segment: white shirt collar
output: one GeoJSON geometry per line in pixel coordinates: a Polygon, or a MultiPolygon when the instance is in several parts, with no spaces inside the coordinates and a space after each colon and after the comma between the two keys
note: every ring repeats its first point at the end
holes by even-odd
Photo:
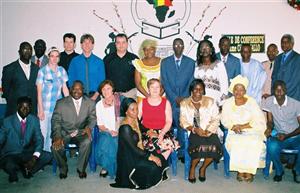
{"type": "Polygon", "coordinates": [[[44,57],[44,55],[43,55],[39,58],[38,59],[36,55],[35,57],[35,61],[37,61],[39,59],[41,63],[44,57]]]}
{"type": "Polygon", "coordinates": [[[179,56],[181,57],[179,58],[178,59],[174,53],[174,60],[177,61],[175,60],[180,60],[180,62],[181,62],[183,55],[179,56]]]}
{"type": "Polygon", "coordinates": [[[79,106],[81,106],[83,96],[82,98],[81,96],[81,98],[77,100],[72,97],[72,99],[75,106],[76,104],[75,100],[76,101],[80,102],[79,103],[79,106]]]}
{"type": "Polygon", "coordinates": [[[25,67],[30,68],[31,62],[29,60],[29,64],[25,64],[22,60],[21,62],[21,59],[18,60],[21,66],[25,67]]]}
{"type": "MultiPolygon", "coordinates": [[[[288,99],[286,95],[285,96],[285,100],[283,104],[280,106],[287,106],[287,101],[288,99]]],[[[279,106],[278,102],[277,101],[275,96],[274,95],[273,102],[274,104],[279,106]]]]}
{"type": "Polygon", "coordinates": [[[22,117],[17,113],[19,112],[16,113],[18,118],[20,122],[23,121],[27,122],[26,121],[27,118],[25,117],[23,120],[22,117]]]}

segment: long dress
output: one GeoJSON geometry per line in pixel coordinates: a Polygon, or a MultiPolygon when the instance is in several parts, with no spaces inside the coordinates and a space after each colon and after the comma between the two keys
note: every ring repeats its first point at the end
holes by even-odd
{"type": "Polygon", "coordinates": [[[222,116],[221,120],[223,125],[228,129],[228,134],[226,139],[225,146],[230,156],[230,171],[237,171],[243,173],[248,173],[255,174],[258,167],[263,169],[265,161],[264,162],[265,157],[266,149],[264,141],[265,139],[264,132],[266,129],[266,123],[264,115],[260,108],[254,99],[246,95],[247,101],[244,105],[236,106],[234,96],[224,101],[222,112],[222,116]],[[240,124],[250,123],[251,128],[242,130],[244,131],[240,134],[236,134],[232,129],[233,125],[240,124]]]}
{"type": "Polygon", "coordinates": [[[212,133],[209,137],[203,137],[193,133],[189,131],[189,147],[188,151],[192,159],[203,158],[212,158],[217,162],[222,156],[222,146],[218,137],[216,133],[220,122],[219,110],[213,99],[209,97],[202,96],[201,105],[198,111],[194,106],[192,102],[191,97],[184,99],[180,104],[180,123],[182,128],[186,128],[190,126],[199,127],[212,133]]]}
{"type": "MultiPolygon", "coordinates": [[[[142,189],[146,189],[159,184],[162,180],[162,173],[168,168],[164,163],[162,167],[158,167],[154,162],[148,160],[150,153],[138,147],[139,137],[137,132],[133,130],[131,126],[126,124],[119,127],[119,135],[117,157],[117,170],[115,183],[110,185],[113,187],[121,188],[142,189]]],[[[161,157],[160,160],[165,159],[161,157]]]]}
{"type": "MultiPolygon", "coordinates": [[[[143,88],[147,91],[148,91],[147,84],[148,80],[155,78],[160,79],[160,69],[161,59],[158,64],[151,66],[149,66],[145,65],[141,59],[135,59],[133,62],[133,64],[136,70],[141,73],[141,84],[143,88]]],[[[138,102],[139,100],[140,102],[142,98],[146,98],[145,97],[141,92],[137,91],[138,102]]]]}

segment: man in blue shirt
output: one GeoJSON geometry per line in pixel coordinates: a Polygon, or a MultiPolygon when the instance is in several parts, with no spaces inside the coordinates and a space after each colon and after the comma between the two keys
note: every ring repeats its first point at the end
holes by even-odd
{"type": "Polygon", "coordinates": [[[70,87],[75,80],[79,80],[83,82],[84,86],[84,94],[85,94],[95,101],[98,98],[99,94],[97,90],[100,84],[105,78],[105,72],[103,60],[98,57],[92,53],[94,46],[94,39],[92,35],[88,34],[81,35],[80,41],[83,52],[82,54],[73,58],[70,64],[68,72],[69,76],[69,80],[68,83],[70,87]]]}
{"type": "Polygon", "coordinates": [[[276,80],[281,80],[285,82],[286,83],[287,91],[287,95],[299,101],[300,101],[300,83],[299,85],[300,79],[300,54],[294,51],[293,48],[294,44],[294,40],[293,36],[289,34],[285,34],[281,39],[281,47],[283,51],[284,52],[280,54],[276,57],[274,65],[274,69],[272,75],[272,86],[276,80]]]}

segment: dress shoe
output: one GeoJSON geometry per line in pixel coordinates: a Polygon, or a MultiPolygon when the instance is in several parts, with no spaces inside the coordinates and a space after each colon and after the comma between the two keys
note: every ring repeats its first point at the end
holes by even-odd
{"type": "Polygon", "coordinates": [[[60,173],[59,175],[60,179],[66,179],[67,177],[67,173],[60,173]]]}
{"type": "Polygon", "coordinates": [[[188,181],[191,183],[196,183],[196,178],[188,178],[188,181]]]}
{"type": "Polygon", "coordinates": [[[169,179],[169,176],[168,176],[166,171],[163,172],[162,181],[165,181],[169,179]]]}
{"type": "Polygon", "coordinates": [[[25,169],[21,169],[22,174],[25,179],[29,179],[33,177],[33,174],[31,172],[24,168],[25,169]]]}
{"type": "Polygon", "coordinates": [[[99,174],[99,178],[100,177],[106,178],[108,174],[108,171],[107,171],[103,169],[102,169],[99,174]]]}
{"type": "Polygon", "coordinates": [[[201,167],[199,170],[199,177],[198,178],[200,182],[205,182],[206,180],[205,172],[203,177],[202,175],[201,177],[201,167]]]}
{"type": "Polygon", "coordinates": [[[273,179],[275,181],[273,182],[278,182],[282,181],[282,177],[284,174],[284,173],[283,171],[281,175],[275,175],[273,179]]]}
{"type": "Polygon", "coordinates": [[[80,179],[86,178],[87,176],[86,172],[85,171],[81,172],[77,169],[77,173],[78,173],[80,179]]]}
{"type": "Polygon", "coordinates": [[[15,183],[18,182],[18,177],[16,176],[10,175],[8,180],[10,184],[11,183],[15,183]]]}
{"type": "Polygon", "coordinates": [[[295,170],[292,171],[293,175],[293,178],[296,183],[300,183],[300,175],[297,175],[295,170]]]}

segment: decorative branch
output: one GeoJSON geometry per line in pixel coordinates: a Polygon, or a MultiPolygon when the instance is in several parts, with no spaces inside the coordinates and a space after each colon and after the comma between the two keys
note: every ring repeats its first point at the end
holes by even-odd
{"type": "Polygon", "coordinates": [[[119,20],[121,28],[123,33],[126,34],[126,31],[123,24],[123,21],[119,13],[118,6],[113,2],[112,2],[114,9],[115,12],[117,17],[119,20]]]}
{"type": "Polygon", "coordinates": [[[93,14],[102,21],[108,26],[115,32],[119,33],[119,32],[114,26],[110,24],[109,20],[104,18],[100,16],[96,13],[96,10],[93,10],[93,14]]]}

